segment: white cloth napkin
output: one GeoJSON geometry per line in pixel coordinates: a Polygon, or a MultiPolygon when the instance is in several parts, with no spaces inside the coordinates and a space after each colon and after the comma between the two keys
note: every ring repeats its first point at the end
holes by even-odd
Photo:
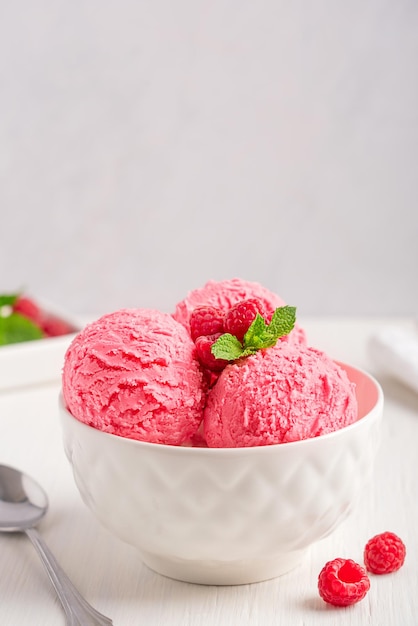
{"type": "Polygon", "coordinates": [[[372,335],[369,342],[369,350],[371,357],[378,368],[383,372],[392,376],[405,384],[418,393],[418,332],[397,327],[387,327],[372,335]]]}

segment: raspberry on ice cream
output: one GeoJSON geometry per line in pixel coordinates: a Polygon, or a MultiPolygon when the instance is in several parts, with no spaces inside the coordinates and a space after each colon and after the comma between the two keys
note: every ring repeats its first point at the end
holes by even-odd
{"type": "Polygon", "coordinates": [[[199,306],[193,310],[189,320],[190,326],[190,333],[193,341],[196,341],[197,338],[201,336],[205,336],[224,332],[224,316],[222,310],[209,306],[199,306]]]}
{"type": "Polygon", "coordinates": [[[245,335],[256,316],[258,314],[265,318],[267,317],[264,311],[261,301],[255,298],[251,298],[239,302],[231,307],[225,316],[225,331],[237,337],[239,341],[243,340],[245,335]]]}
{"type": "Polygon", "coordinates": [[[213,372],[221,372],[228,363],[226,360],[218,359],[212,354],[211,349],[213,344],[219,337],[221,333],[215,333],[215,334],[204,336],[199,336],[196,340],[196,348],[197,356],[202,366],[213,372]]]}
{"type": "Polygon", "coordinates": [[[195,353],[195,347],[187,331],[168,314],[148,309],[124,309],[104,316],[84,328],[73,340],[65,356],[63,372],[63,394],[66,407],[75,418],[95,428],[114,434],[148,442],[179,445],[190,439],[197,431],[201,422],[204,399],[203,377],[195,353]]]}
{"type": "MultiPolygon", "coordinates": [[[[225,315],[230,308],[241,301],[256,298],[260,301],[267,318],[274,312],[276,308],[284,306],[285,302],[277,295],[258,283],[247,281],[237,278],[221,281],[208,281],[203,287],[190,291],[185,299],[177,303],[173,317],[190,331],[190,318],[192,313],[195,308],[206,305],[220,309],[225,315]]],[[[298,343],[305,344],[306,340],[304,332],[297,324],[292,332],[288,335],[282,338],[281,341],[288,341],[292,343],[298,343]]]]}
{"type": "Polygon", "coordinates": [[[355,421],[357,417],[357,404],[354,387],[343,370],[325,354],[313,348],[281,342],[275,346],[229,365],[223,370],[214,386],[209,390],[204,414],[204,432],[208,447],[242,447],[275,444],[296,441],[330,433],[355,421]]]}

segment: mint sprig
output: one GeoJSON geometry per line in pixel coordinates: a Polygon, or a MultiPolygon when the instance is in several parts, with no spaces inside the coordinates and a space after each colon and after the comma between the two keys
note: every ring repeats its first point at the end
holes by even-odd
{"type": "Polygon", "coordinates": [[[231,361],[252,355],[261,349],[266,349],[275,345],[280,337],[289,334],[294,327],[296,320],[296,307],[284,306],[276,309],[269,324],[267,324],[263,317],[258,313],[244,336],[242,343],[233,335],[229,333],[225,333],[218,338],[211,348],[212,353],[216,358],[231,361]]]}

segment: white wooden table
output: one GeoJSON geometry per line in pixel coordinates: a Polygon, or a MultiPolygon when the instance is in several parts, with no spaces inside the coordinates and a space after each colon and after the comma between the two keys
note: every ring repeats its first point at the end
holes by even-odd
{"type": "MultiPolygon", "coordinates": [[[[356,319],[301,319],[312,344],[328,351],[333,357],[367,369],[379,378],[385,393],[383,439],[377,460],[373,482],[366,490],[353,513],[334,534],[315,545],[304,563],[286,576],[259,584],[231,587],[208,587],[182,583],[157,575],[142,565],[135,550],[119,541],[102,528],[82,502],[74,484],[70,468],[63,452],[57,410],[58,382],[0,392],[0,463],[13,465],[34,476],[47,489],[51,508],[39,529],[57,558],[79,589],[96,608],[113,619],[115,626],[235,626],[239,625],[270,626],[281,624],[300,626],[331,625],[416,626],[418,622],[418,395],[395,380],[381,376],[368,358],[367,339],[377,327],[393,322],[409,326],[413,320],[356,319]],[[370,592],[362,602],[346,609],[338,609],[325,605],[318,596],[316,582],[318,573],[326,561],[338,556],[349,557],[361,562],[363,547],[368,538],[386,529],[402,536],[407,546],[407,557],[404,568],[389,576],[372,576],[370,592]]],[[[58,626],[65,623],[63,613],[41,564],[25,535],[0,535],[0,624],[6,626],[58,626]]]]}

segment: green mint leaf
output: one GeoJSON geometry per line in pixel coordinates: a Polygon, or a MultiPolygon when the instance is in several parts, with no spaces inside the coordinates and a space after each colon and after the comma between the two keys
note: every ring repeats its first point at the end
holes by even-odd
{"type": "Polygon", "coordinates": [[[255,354],[258,350],[269,348],[275,345],[279,338],[291,332],[294,327],[296,320],[296,307],[284,306],[276,309],[269,324],[267,324],[261,315],[257,314],[255,318],[245,334],[242,345],[236,336],[228,333],[221,335],[217,341],[211,346],[211,352],[216,358],[225,360],[232,361],[255,354]]]}
{"type": "Polygon", "coordinates": [[[13,306],[19,296],[19,294],[1,294],[0,297],[0,308],[4,306],[13,306]]]}
{"type": "Polygon", "coordinates": [[[257,348],[260,343],[264,343],[262,338],[265,336],[267,330],[267,326],[265,321],[263,317],[258,313],[248,329],[245,335],[243,340],[244,348],[250,347],[257,348]]]}
{"type": "Polygon", "coordinates": [[[252,347],[247,347],[249,348],[244,348],[244,349],[241,355],[241,358],[244,357],[250,356],[256,353],[260,348],[252,347]]]}
{"type": "Polygon", "coordinates": [[[40,328],[27,318],[17,313],[13,313],[5,317],[0,317],[0,345],[6,345],[44,338],[44,334],[40,328]]]}
{"type": "Polygon", "coordinates": [[[243,353],[243,347],[239,340],[233,334],[225,333],[218,338],[216,342],[211,346],[211,352],[216,358],[230,361],[235,360],[241,357],[243,353]]]}
{"type": "Polygon", "coordinates": [[[283,306],[276,309],[272,317],[270,324],[266,324],[264,318],[258,314],[252,323],[244,337],[244,350],[247,351],[243,356],[251,354],[260,349],[265,349],[274,346],[279,338],[291,332],[295,324],[296,318],[296,307],[283,306]]]}
{"type": "Polygon", "coordinates": [[[289,306],[284,306],[276,309],[268,326],[268,331],[271,335],[277,339],[290,333],[293,328],[294,328],[296,320],[296,308],[289,306]]]}

